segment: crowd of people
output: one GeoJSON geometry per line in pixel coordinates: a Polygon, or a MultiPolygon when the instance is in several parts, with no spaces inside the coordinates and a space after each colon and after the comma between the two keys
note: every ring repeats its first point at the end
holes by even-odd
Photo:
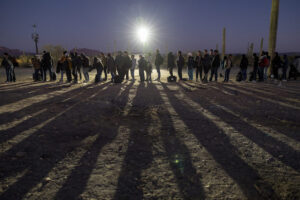
{"type": "MultiPolygon", "coordinates": [[[[42,57],[34,56],[31,60],[34,69],[33,78],[34,81],[47,81],[47,75],[48,71],[50,81],[56,80],[56,74],[60,75],[60,82],[64,82],[64,76],[66,76],[66,81],[71,82],[78,83],[78,79],[84,78],[84,82],[90,82],[89,72],[96,70],[95,82],[106,81],[110,73],[112,82],[119,83],[126,79],[129,80],[131,74],[131,80],[135,81],[135,69],[138,68],[139,76],[141,82],[148,81],[152,81],[152,64],[154,64],[157,72],[157,77],[154,81],[160,81],[161,77],[161,66],[166,63],[170,76],[168,80],[176,81],[177,77],[174,76],[173,70],[177,67],[178,80],[183,81],[187,79],[183,77],[183,70],[187,67],[188,80],[193,80],[195,71],[196,82],[200,81],[205,83],[209,81],[218,81],[218,77],[224,77],[223,82],[228,82],[230,78],[230,72],[234,65],[233,58],[231,54],[220,59],[219,51],[211,49],[209,52],[205,49],[204,51],[198,51],[195,57],[192,53],[188,53],[186,59],[180,50],[175,56],[172,52],[167,53],[167,62],[157,49],[153,58],[150,53],[145,55],[140,54],[138,59],[133,55],[129,55],[127,51],[121,52],[120,50],[114,58],[109,52],[106,56],[103,52],[98,56],[90,58],[82,53],[70,52],[64,51],[61,57],[56,64],[56,70],[54,70],[55,64],[49,52],[44,51],[42,57]]],[[[286,81],[288,77],[296,79],[299,74],[298,70],[300,65],[300,57],[296,57],[291,64],[286,54],[281,58],[277,52],[271,62],[270,57],[267,52],[262,52],[260,58],[255,52],[251,58],[243,54],[240,63],[240,72],[237,74],[236,81],[247,81],[247,70],[251,64],[249,81],[264,81],[269,78],[286,81]],[[272,76],[268,77],[268,70],[271,66],[272,72],[272,76]],[[289,77],[287,75],[287,71],[290,66],[289,77]],[[249,63],[250,58],[253,62],[249,63]]],[[[5,53],[1,65],[5,68],[7,78],[6,82],[16,81],[14,69],[18,64],[14,58],[5,53]]]]}

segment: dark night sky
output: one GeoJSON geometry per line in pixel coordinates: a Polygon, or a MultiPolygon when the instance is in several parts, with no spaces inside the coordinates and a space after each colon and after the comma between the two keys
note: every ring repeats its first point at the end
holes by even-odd
{"type": "MultiPolygon", "coordinates": [[[[245,52],[248,42],[254,42],[255,50],[258,50],[261,37],[265,38],[264,50],[267,46],[271,5],[271,0],[151,0],[33,0],[1,0],[0,25],[0,46],[5,46],[11,48],[17,48],[28,51],[34,51],[34,46],[31,37],[32,29],[31,25],[35,23],[38,25],[38,31],[40,35],[40,47],[46,44],[61,45],[67,49],[84,47],[106,51],[111,51],[113,47],[113,41],[116,40],[118,49],[126,49],[130,45],[136,49],[140,49],[133,34],[137,22],[142,20],[153,29],[153,37],[149,44],[151,49],[159,48],[163,51],[167,48],[174,51],[180,49],[184,51],[208,48],[215,48],[217,43],[221,46],[222,27],[227,27],[227,52],[245,52]]],[[[300,16],[300,0],[281,0],[279,20],[278,41],[277,49],[281,52],[286,51],[300,51],[300,28],[299,24],[300,16]]]]}

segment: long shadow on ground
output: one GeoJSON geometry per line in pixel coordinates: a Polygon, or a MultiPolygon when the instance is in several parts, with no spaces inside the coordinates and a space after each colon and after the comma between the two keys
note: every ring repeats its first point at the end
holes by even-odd
{"type": "Polygon", "coordinates": [[[227,173],[240,187],[246,197],[250,199],[266,199],[264,198],[279,199],[273,191],[271,186],[264,182],[255,169],[248,165],[245,161],[241,159],[237,152],[239,152],[237,148],[231,144],[230,140],[226,134],[224,134],[222,130],[216,127],[214,123],[207,119],[202,115],[193,110],[188,106],[183,104],[165,84],[162,84],[171,103],[178,114],[185,123],[194,134],[202,145],[206,148],[208,152],[212,155],[216,162],[220,164],[227,173]],[[257,191],[256,186],[262,189],[267,192],[265,194],[261,194],[257,191]],[[193,120],[189,120],[192,118],[193,120]]]}
{"type": "MultiPolygon", "coordinates": [[[[96,101],[89,103],[94,99],[100,99],[107,94],[111,98],[117,95],[121,87],[120,85],[118,86],[111,86],[109,90],[99,91],[100,93],[87,102],[81,102],[81,100],[86,99],[96,93],[100,86],[97,86],[88,92],[83,94],[78,100],[73,102],[68,106],[75,105],[74,107],[39,130],[11,148],[7,153],[0,155],[0,173],[2,181],[5,177],[14,176],[19,172],[27,169],[27,172],[0,195],[0,199],[19,199],[23,198],[25,194],[43,180],[55,165],[57,163],[63,159],[76,148],[80,148],[82,139],[99,134],[102,129],[105,133],[108,127],[112,127],[113,134],[117,131],[117,127],[113,127],[108,121],[106,124],[101,123],[101,116],[113,114],[116,108],[112,106],[102,105],[96,101]],[[25,153],[25,155],[18,157],[16,153],[21,151],[25,153]],[[86,120],[82,120],[78,116],[82,116],[86,120]],[[80,104],[76,104],[79,100],[80,104]]],[[[109,136],[100,134],[98,140],[92,148],[93,153],[97,153],[96,146],[103,144],[100,138],[105,139],[109,142],[112,138],[109,136]]],[[[44,119],[48,115],[44,113],[44,119]]],[[[83,180],[83,186],[86,180],[83,180]]],[[[77,92],[81,92],[79,88],[77,92]]]]}

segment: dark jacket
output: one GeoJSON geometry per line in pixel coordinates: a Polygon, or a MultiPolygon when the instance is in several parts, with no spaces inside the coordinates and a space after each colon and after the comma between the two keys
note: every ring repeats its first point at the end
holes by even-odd
{"type": "Polygon", "coordinates": [[[146,70],[147,66],[147,63],[145,59],[143,58],[141,58],[140,60],[139,58],[138,65],[139,70],[146,70]]]}
{"type": "Polygon", "coordinates": [[[258,68],[259,60],[258,56],[254,56],[254,60],[253,65],[255,69],[258,68]]]}
{"type": "Polygon", "coordinates": [[[282,66],[282,62],[280,57],[279,56],[275,56],[272,62],[273,67],[276,68],[280,68],[282,66]]]}
{"type": "Polygon", "coordinates": [[[217,68],[220,66],[220,58],[219,54],[218,54],[214,56],[212,62],[212,68],[216,69],[217,68]]]}
{"type": "Polygon", "coordinates": [[[97,70],[97,74],[100,74],[102,71],[104,67],[103,66],[99,59],[94,59],[94,63],[93,64],[92,69],[96,69],[97,70]]]}
{"type": "Polygon", "coordinates": [[[163,58],[159,52],[158,54],[156,54],[155,62],[155,66],[159,66],[163,64],[163,58]]]}
{"type": "Polygon", "coordinates": [[[210,57],[207,53],[206,56],[205,54],[202,60],[202,63],[204,67],[204,68],[209,69],[211,65],[211,62],[210,57]]]}
{"type": "Polygon", "coordinates": [[[248,59],[246,57],[242,57],[241,63],[240,64],[240,68],[243,69],[247,69],[248,65],[248,59]]]}
{"type": "Polygon", "coordinates": [[[51,68],[52,66],[52,59],[50,55],[50,53],[46,52],[48,53],[43,54],[42,60],[41,63],[42,68],[51,68]]]}
{"type": "Polygon", "coordinates": [[[178,68],[183,68],[185,64],[185,61],[183,56],[181,54],[178,58],[177,63],[178,68]]]}
{"type": "Polygon", "coordinates": [[[129,56],[123,56],[123,69],[125,70],[129,70],[130,69],[132,64],[131,60],[129,56]]]}
{"type": "MultiPolygon", "coordinates": [[[[2,61],[1,65],[7,69],[11,67],[11,66],[9,62],[5,57],[2,61]]],[[[11,62],[11,64],[12,64],[12,63],[11,62]]]]}
{"type": "Polygon", "coordinates": [[[119,70],[117,71],[122,70],[124,62],[123,56],[121,55],[117,55],[115,59],[115,61],[116,69],[119,70]]]}
{"type": "Polygon", "coordinates": [[[195,66],[195,62],[193,57],[191,56],[188,57],[188,62],[187,63],[188,69],[193,69],[195,66]]]}
{"type": "Polygon", "coordinates": [[[175,66],[175,58],[173,54],[171,53],[169,53],[168,56],[168,68],[174,68],[175,66]]]}
{"type": "Polygon", "coordinates": [[[199,56],[197,56],[195,60],[196,64],[197,69],[198,68],[203,66],[203,58],[199,56]]]}
{"type": "Polygon", "coordinates": [[[116,73],[116,68],[115,61],[113,57],[107,57],[107,62],[108,72],[111,72],[116,73]]]}

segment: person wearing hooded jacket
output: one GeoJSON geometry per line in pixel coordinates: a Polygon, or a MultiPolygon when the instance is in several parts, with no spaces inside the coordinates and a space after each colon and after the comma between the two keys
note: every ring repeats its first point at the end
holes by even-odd
{"type": "Polygon", "coordinates": [[[6,72],[7,81],[6,79],[7,84],[8,82],[12,82],[13,80],[13,69],[14,67],[12,61],[9,59],[10,57],[8,53],[4,53],[4,57],[1,64],[1,65],[5,68],[6,72]]]}

